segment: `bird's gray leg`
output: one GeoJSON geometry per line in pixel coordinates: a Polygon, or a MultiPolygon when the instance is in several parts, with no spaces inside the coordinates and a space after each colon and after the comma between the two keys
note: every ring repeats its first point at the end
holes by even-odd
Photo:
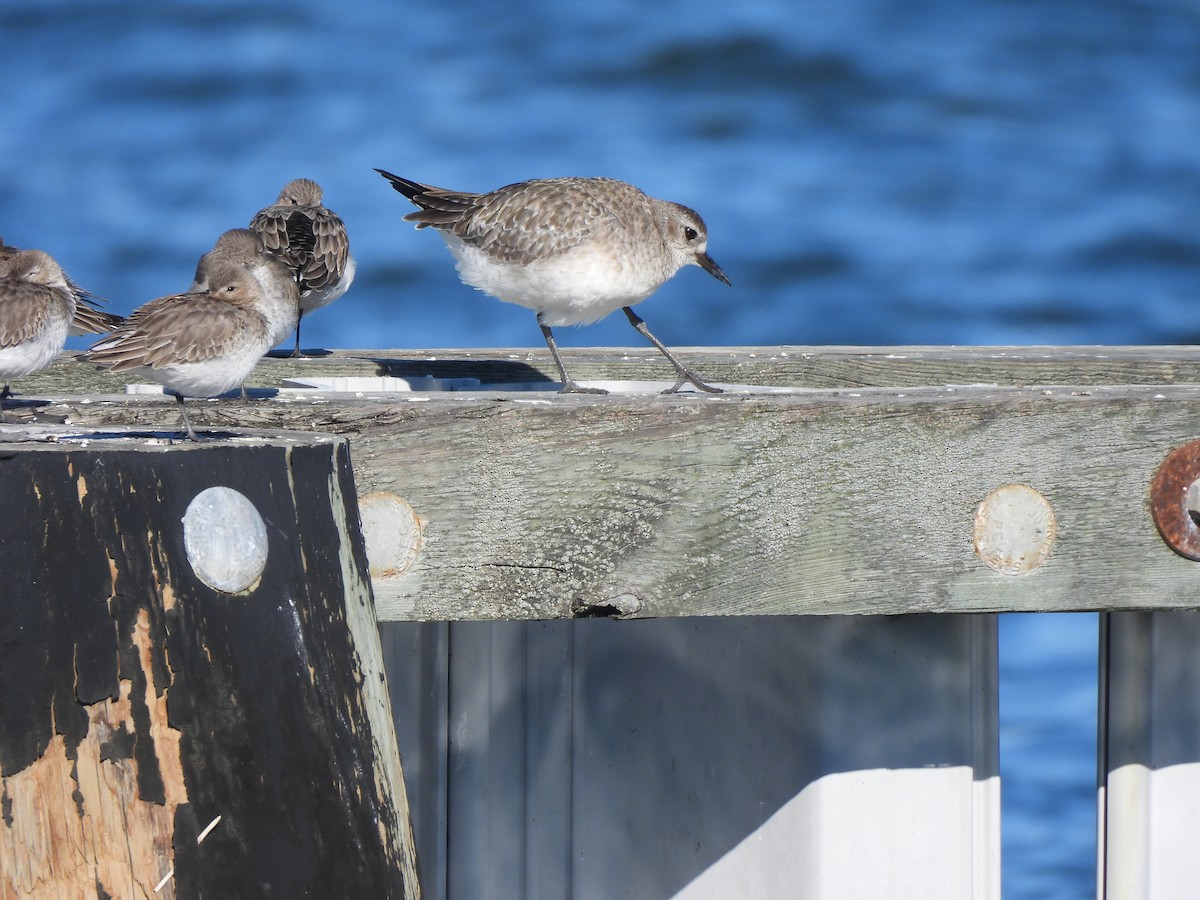
{"type": "Polygon", "coordinates": [[[182,415],[187,437],[190,440],[199,442],[199,440],[190,422],[186,406],[184,401],[184,397],[177,392],[174,396],[179,406],[182,415]]]}
{"type": "Polygon", "coordinates": [[[622,308],[633,327],[645,337],[671,362],[677,373],[677,381],[673,386],[663,391],[664,394],[675,393],[686,383],[690,383],[699,390],[711,393],[722,393],[723,390],[703,382],[697,375],[681,363],[662,342],[657,339],[647,328],[643,319],[634,312],[631,307],[626,306],[622,308]]]}
{"type": "Polygon", "coordinates": [[[560,375],[562,386],[559,393],[585,393],[604,394],[608,393],[605,389],[580,386],[568,377],[550,328],[542,321],[542,314],[538,312],[538,323],[551,353],[560,375]]]}
{"type": "Polygon", "coordinates": [[[2,390],[0,390],[0,422],[8,421],[7,420],[4,413],[4,404],[7,399],[13,396],[9,383],[5,383],[2,390]]]}
{"type": "Polygon", "coordinates": [[[291,355],[292,358],[304,358],[300,346],[300,327],[303,315],[303,311],[301,311],[298,316],[295,334],[295,344],[294,349],[291,355]]]}

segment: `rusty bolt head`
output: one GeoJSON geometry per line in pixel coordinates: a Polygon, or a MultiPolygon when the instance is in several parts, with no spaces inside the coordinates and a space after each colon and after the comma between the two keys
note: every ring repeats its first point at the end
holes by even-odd
{"type": "Polygon", "coordinates": [[[1179,554],[1193,560],[1200,560],[1200,528],[1194,515],[1200,512],[1195,501],[1200,495],[1200,490],[1196,487],[1200,480],[1200,441],[1193,441],[1170,452],[1154,474],[1150,486],[1150,507],[1155,524],[1164,541],[1179,554]]]}

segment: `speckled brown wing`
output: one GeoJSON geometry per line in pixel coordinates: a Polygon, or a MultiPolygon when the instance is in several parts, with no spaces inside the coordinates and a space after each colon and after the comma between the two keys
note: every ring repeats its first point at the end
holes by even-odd
{"type": "Polygon", "coordinates": [[[250,329],[259,329],[265,342],[267,325],[264,318],[247,305],[233,303],[204,292],[174,295],[153,300],[136,310],[117,330],[84,353],[81,358],[117,371],[144,366],[159,367],[208,361],[221,356],[227,347],[250,329]]]}
{"type": "Polygon", "coordinates": [[[296,211],[296,207],[286,207],[272,206],[259,211],[250,222],[250,229],[261,236],[264,249],[286,259],[289,251],[288,215],[296,211]]]}
{"type": "Polygon", "coordinates": [[[344,276],[349,256],[349,245],[347,233],[342,219],[334,213],[322,207],[311,219],[309,227],[312,238],[310,255],[300,272],[301,290],[321,291],[333,287],[344,276]]]}
{"type": "Polygon", "coordinates": [[[125,321],[123,317],[98,309],[88,300],[82,298],[80,292],[76,291],[76,310],[70,329],[70,334],[74,336],[89,334],[104,334],[113,331],[125,321]]]}
{"type": "Polygon", "coordinates": [[[259,212],[251,221],[250,228],[261,235],[265,249],[284,261],[296,275],[302,292],[320,291],[337,283],[345,272],[349,255],[349,244],[346,229],[340,217],[323,207],[272,206],[259,212]]]}
{"type": "Polygon", "coordinates": [[[638,188],[612,179],[586,178],[564,178],[535,180],[512,184],[484,194],[455,191],[416,183],[377,169],[400,192],[421,209],[404,217],[419,227],[431,227],[452,232],[463,241],[477,247],[498,262],[524,264],[561,254],[589,240],[597,231],[619,224],[622,209],[641,209],[646,197],[638,188]]]}
{"type": "Polygon", "coordinates": [[[537,260],[545,260],[566,252],[588,241],[597,233],[614,227],[620,219],[621,190],[614,197],[613,188],[628,188],[640,196],[641,192],[627,185],[605,179],[581,179],[566,178],[533,181],[512,185],[478,196],[473,203],[470,214],[463,217],[453,228],[454,233],[463,240],[479,248],[495,261],[525,265],[537,260]]]}
{"type": "MultiPolygon", "coordinates": [[[[375,170],[391,183],[394,189],[419,207],[418,211],[405,215],[403,220],[414,222],[418,229],[429,227],[452,233],[469,244],[487,248],[496,259],[519,261],[525,254],[521,248],[526,242],[519,238],[510,244],[502,240],[504,235],[491,236],[482,232],[486,223],[493,223],[500,232],[517,226],[517,216],[528,225],[528,215],[520,214],[525,199],[538,182],[515,183],[485,194],[452,190],[413,181],[381,169],[375,170]]],[[[565,236],[564,245],[573,246],[571,236],[565,236]]]]}
{"type": "Polygon", "coordinates": [[[422,190],[408,197],[412,202],[420,207],[418,211],[405,215],[403,220],[415,222],[417,228],[428,227],[454,229],[466,217],[472,215],[481,194],[454,191],[428,186],[421,186],[422,190]]]}
{"type": "Polygon", "coordinates": [[[56,295],[55,289],[44,285],[30,283],[20,279],[0,277],[0,348],[14,347],[32,339],[46,327],[56,303],[61,300],[56,295]]]}

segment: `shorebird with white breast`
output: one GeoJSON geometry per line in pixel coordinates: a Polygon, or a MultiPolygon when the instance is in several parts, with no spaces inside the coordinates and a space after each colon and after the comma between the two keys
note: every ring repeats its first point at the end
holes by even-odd
{"type": "Polygon", "coordinates": [[[242,268],[251,273],[264,292],[262,310],[270,325],[270,346],[275,347],[298,327],[300,289],[287,264],[275,254],[267,251],[260,234],[249,229],[240,228],[228,230],[219,237],[212,250],[201,256],[189,292],[207,291],[211,277],[221,269],[230,265],[242,268]]]}
{"type": "Polygon", "coordinates": [[[119,328],[81,355],[81,359],[115,371],[134,371],[171,389],[179,405],[188,439],[198,440],[187,413],[184,397],[213,397],[239,387],[271,345],[271,326],[264,311],[263,289],[252,273],[239,265],[226,264],[208,273],[206,289],[158,298],[136,309],[119,328]]]}
{"type": "Polygon", "coordinates": [[[551,330],[554,326],[592,323],[621,308],[632,325],[670,360],[678,378],[664,393],[676,393],[685,383],[714,394],[721,390],[704,382],[653,335],[631,307],[645,299],[683,267],[695,264],[728,286],[730,280],[707,252],[707,228],[698,213],[683,205],[653,198],[626,182],[604,178],[553,178],[515,183],[487,193],[455,191],[422,184],[376,169],[395,189],[420,208],[403,218],[437,230],[452,252],[462,281],[496,298],[533,309],[562,380],[561,392],[605,393],[601,388],[581,387],[568,376],[551,330]]]}
{"type": "Polygon", "coordinates": [[[62,350],[76,313],[76,296],[69,281],[56,261],[43,251],[6,249],[0,256],[0,385],[0,419],[2,419],[4,402],[11,394],[10,381],[37,372],[49,365],[62,350]]]}
{"type": "MultiPolygon", "coordinates": [[[[64,272],[64,276],[67,286],[75,296],[76,304],[75,312],[69,331],[70,336],[108,333],[123,321],[123,317],[101,310],[98,305],[108,302],[81,288],[64,272]]],[[[21,252],[21,249],[5,243],[0,236],[0,276],[5,272],[8,262],[21,252]]]]}

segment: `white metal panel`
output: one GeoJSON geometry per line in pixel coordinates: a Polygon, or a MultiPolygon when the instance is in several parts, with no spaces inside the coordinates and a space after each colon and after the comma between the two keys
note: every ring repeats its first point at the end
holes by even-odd
{"type": "Polygon", "coordinates": [[[1111,900],[1165,900],[1200,896],[1200,855],[1196,843],[1200,830],[1200,655],[1200,613],[1189,611],[1108,614],[1102,617],[1102,638],[1101,831],[1099,871],[1100,895],[1111,900]]]}
{"type": "Polygon", "coordinates": [[[969,846],[973,836],[995,839],[995,815],[999,802],[999,777],[977,780],[969,767],[860,771],[827,775],[812,783],[761,826],[676,895],[676,900],[725,900],[730,897],[855,898],[892,898],[898,900],[923,900],[930,897],[998,898],[997,857],[977,859],[969,846]]]}
{"type": "MultiPolygon", "coordinates": [[[[427,898],[547,898],[848,897],[994,900],[999,894],[999,805],[997,764],[995,617],[979,616],[769,617],[537,623],[465,623],[449,625],[446,873],[431,879],[421,858],[427,898]]],[[[418,848],[429,831],[417,821],[418,848]]],[[[412,797],[431,788],[413,783],[412,797]]]]}

